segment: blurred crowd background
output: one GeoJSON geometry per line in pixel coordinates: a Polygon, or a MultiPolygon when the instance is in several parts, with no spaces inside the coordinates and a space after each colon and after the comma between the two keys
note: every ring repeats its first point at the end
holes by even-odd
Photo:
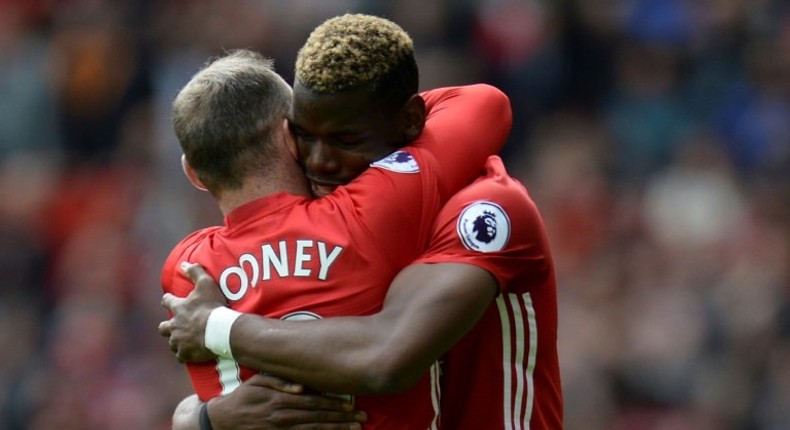
{"type": "Polygon", "coordinates": [[[349,11],[381,14],[401,24],[414,37],[424,88],[485,81],[503,89],[512,98],[515,128],[503,156],[512,173],[526,184],[545,217],[558,269],[561,355],[567,429],[645,430],[790,430],[790,3],[780,0],[402,0],[398,1],[308,0],[237,1],[177,0],[0,0],[0,346],[0,428],[9,430],[88,429],[166,429],[176,403],[191,391],[186,374],[155,330],[165,314],[160,306],[159,269],[168,251],[184,234],[222,219],[210,198],[191,188],[179,169],[180,152],[170,125],[170,102],[204,60],[229,48],[253,48],[274,58],[279,72],[291,82],[295,54],[313,27],[325,19],[349,11]]]}

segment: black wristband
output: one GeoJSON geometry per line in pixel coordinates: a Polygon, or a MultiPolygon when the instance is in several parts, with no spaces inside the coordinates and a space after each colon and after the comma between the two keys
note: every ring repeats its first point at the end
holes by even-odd
{"type": "Polygon", "coordinates": [[[199,422],[200,430],[213,430],[212,424],[209,419],[207,408],[208,402],[204,402],[201,406],[199,414],[199,422]]]}

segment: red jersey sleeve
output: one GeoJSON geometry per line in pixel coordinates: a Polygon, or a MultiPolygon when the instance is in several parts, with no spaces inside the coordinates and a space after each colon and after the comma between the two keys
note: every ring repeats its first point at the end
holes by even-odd
{"type": "Polygon", "coordinates": [[[344,216],[338,219],[352,234],[354,246],[364,253],[380,254],[383,259],[399,268],[403,268],[420,255],[427,248],[435,218],[444,202],[439,191],[438,163],[431,153],[420,148],[408,147],[374,163],[359,177],[346,186],[342,186],[329,196],[313,201],[312,205],[334,206],[344,216]]]}
{"type": "Polygon", "coordinates": [[[433,263],[450,262],[472,264],[489,271],[497,280],[501,290],[518,285],[542,285],[552,274],[553,267],[542,218],[523,185],[508,175],[499,157],[491,157],[486,164],[486,175],[453,196],[440,212],[433,230],[430,249],[416,263],[433,263]],[[528,280],[521,279],[516,283],[511,282],[514,278],[526,275],[533,278],[528,280]]]}
{"type": "MultiPolygon", "coordinates": [[[[194,262],[192,258],[196,246],[212,231],[219,227],[209,227],[209,228],[197,231],[189,235],[175,246],[163,264],[161,275],[161,285],[163,293],[170,293],[178,297],[185,297],[193,290],[194,284],[182,274],[180,267],[181,262],[187,261],[194,262]]],[[[206,401],[221,392],[222,388],[217,378],[216,361],[202,363],[188,363],[186,367],[195,392],[202,401],[206,401]]],[[[168,317],[172,316],[168,311],[168,317]]]]}
{"type": "Polygon", "coordinates": [[[426,128],[414,144],[431,152],[439,162],[440,174],[448,197],[478,177],[488,156],[498,154],[504,145],[512,127],[512,113],[509,99],[501,90],[486,84],[475,85],[441,88],[428,91],[420,94],[426,102],[427,116],[426,128]]]}
{"type": "Polygon", "coordinates": [[[339,189],[316,205],[334,205],[339,209],[345,207],[344,198],[351,201],[353,210],[344,214],[348,225],[360,225],[354,246],[362,247],[371,244],[364,251],[374,253],[386,243],[388,258],[402,268],[425,249],[430,237],[432,224],[440,207],[455,193],[478,176],[486,158],[501,149],[510,130],[511,118],[509,100],[502,92],[492,86],[482,85],[437,89],[422,94],[429,110],[426,128],[412,145],[371,164],[371,168],[346,186],[339,189]]]}
{"type": "Polygon", "coordinates": [[[192,261],[191,258],[195,251],[195,247],[208,235],[220,228],[215,226],[196,231],[192,233],[178,243],[169,254],[164,263],[161,274],[161,286],[164,293],[171,293],[178,297],[185,297],[191,292],[194,287],[192,283],[183,275],[180,268],[180,264],[185,261],[192,261]]]}

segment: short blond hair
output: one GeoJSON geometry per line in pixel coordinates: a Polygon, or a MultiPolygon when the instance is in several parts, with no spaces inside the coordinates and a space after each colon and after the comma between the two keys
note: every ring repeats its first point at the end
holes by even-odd
{"type": "Polygon", "coordinates": [[[413,43],[406,31],[392,21],[379,17],[360,14],[347,14],[329,19],[317,27],[310,35],[298,54],[296,64],[296,79],[302,85],[317,93],[335,93],[369,84],[377,85],[381,80],[394,73],[404,75],[398,69],[406,66],[408,70],[408,79],[414,81],[414,85],[409,84],[409,92],[416,93],[417,75],[413,43]]]}
{"type": "Polygon", "coordinates": [[[195,170],[198,177],[209,190],[216,194],[226,189],[238,189],[246,177],[266,169],[274,160],[273,137],[290,111],[292,100],[292,89],[273,69],[273,61],[256,52],[245,50],[234,50],[219,58],[212,59],[200,70],[191,79],[175,98],[172,108],[174,130],[186,159],[195,170]]]}

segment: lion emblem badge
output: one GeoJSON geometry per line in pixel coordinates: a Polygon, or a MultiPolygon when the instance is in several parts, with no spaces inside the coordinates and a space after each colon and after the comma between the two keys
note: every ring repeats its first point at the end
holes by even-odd
{"type": "Polygon", "coordinates": [[[503,208],[493,202],[481,201],[469,205],[460,214],[457,225],[457,232],[462,242],[467,249],[482,252],[494,252],[502,250],[507,245],[510,234],[510,220],[503,208]]]}

